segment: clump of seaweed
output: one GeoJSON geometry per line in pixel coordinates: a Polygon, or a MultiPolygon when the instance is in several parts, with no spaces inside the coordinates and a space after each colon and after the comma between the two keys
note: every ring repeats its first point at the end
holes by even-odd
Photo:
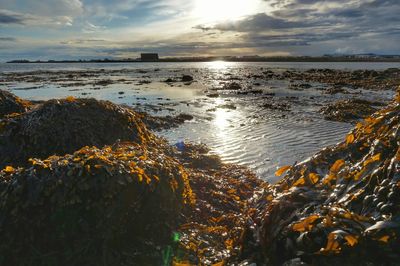
{"type": "Polygon", "coordinates": [[[7,115],[11,115],[26,112],[31,105],[28,101],[23,100],[20,98],[7,91],[1,90],[0,91],[0,118],[2,118],[7,115]]]}
{"type": "Polygon", "coordinates": [[[376,103],[365,100],[359,99],[351,99],[347,100],[341,100],[331,104],[322,108],[321,108],[320,112],[324,115],[325,119],[330,120],[344,122],[356,122],[361,119],[365,118],[376,112],[378,110],[374,107],[377,105],[381,105],[381,103],[376,103]]]}
{"type": "Polygon", "coordinates": [[[186,221],[179,226],[178,232],[180,236],[179,247],[174,255],[172,265],[228,265],[238,262],[242,251],[243,244],[246,240],[245,230],[249,223],[252,210],[248,204],[258,190],[267,190],[269,185],[261,180],[245,167],[222,163],[219,157],[208,154],[208,148],[203,145],[195,145],[187,143],[180,143],[174,156],[184,165],[189,177],[189,182],[195,198],[194,204],[183,212],[186,221]]]}
{"type": "Polygon", "coordinates": [[[283,76],[294,79],[316,82],[331,84],[335,86],[342,86],[367,89],[372,90],[388,90],[386,89],[395,90],[399,86],[400,70],[399,68],[390,68],[381,71],[371,70],[359,70],[353,71],[325,69],[312,69],[300,72],[286,71],[283,76]]]}
{"type": "Polygon", "coordinates": [[[273,265],[280,265],[284,263],[306,263],[314,265],[361,265],[396,265],[400,258],[398,251],[400,247],[400,150],[399,146],[400,130],[400,94],[395,101],[386,108],[358,123],[353,131],[348,134],[344,142],[330,148],[326,148],[307,161],[296,165],[283,167],[276,172],[278,176],[287,171],[286,175],[273,189],[274,196],[261,197],[257,202],[258,210],[254,216],[260,231],[258,235],[266,263],[273,265]]]}
{"type": "Polygon", "coordinates": [[[141,119],[148,129],[154,131],[159,131],[174,128],[179,126],[187,121],[193,120],[194,118],[193,116],[188,114],[182,113],[178,115],[174,116],[153,116],[146,113],[138,113],[141,115],[141,119]]]}
{"type": "Polygon", "coordinates": [[[44,159],[52,155],[64,155],[75,151],[85,146],[94,146],[101,147],[112,144],[118,140],[123,141],[132,141],[139,143],[150,142],[154,137],[140,120],[140,115],[131,110],[119,106],[107,101],[98,101],[94,99],[76,99],[72,97],[60,100],[51,100],[38,105],[30,111],[16,116],[6,118],[1,121],[0,138],[0,166],[13,165],[26,165],[29,158],[40,158],[44,159]]]}
{"type": "Polygon", "coordinates": [[[187,173],[177,161],[165,155],[158,150],[132,143],[124,143],[112,146],[107,146],[102,149],[94,147],[85,147],[70,155],[50,157],[44,160],[30,159],[31,167],[23,168],[5,167],[0,173],[0,233],[2,241],[0,245],[0,265],[125,265],[142,264],[161,265],[162,251],[161,247],[169,243],[171,233],[182,220],[180,214],[185,205],[191,205],[194,199],[188,181],[187,173]]]}

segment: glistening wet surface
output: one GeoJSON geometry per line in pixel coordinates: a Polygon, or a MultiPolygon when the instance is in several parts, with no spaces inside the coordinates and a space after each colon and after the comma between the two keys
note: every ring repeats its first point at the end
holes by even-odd
{"type": "MultiPolygon", "coordinates": [[[[20,97],[32,100],[44,100],[69,96],[80,97],[92,97],[130,106],[138,110],[160,116],[184,113],[191,114],[195,118],[178,127],[157,133],[174,143],[186,140],[205,143],[211,148],[212,152],[220,155],[224,161],[246,165],[255,171],[261,178],[273,182],[277,180],[273,173],[280,166],[293,164],[297,160],[303,160],[322,148],[342,140],[351,128],[352,124],[325,120],[318,111],[322,107],[339,99],[345,99],[353,97],[383,101],[390,99],[393,95],[393,91],[368,91],[344,86],[346,93],[327,94],[328,84],[308,83],[291,79],[279,79],[268,77],[272,73],[287,72],[291,65],[295,70],[302,71],[312,68],[327,67],[317,63],[290,64],[256,63],[236,63],[214,62],[215,63],[147,64],[77,64],[73,65],[59,64],[54,68],[41,64],[34,64],[26,66],[1,65],[0,88],[9,90],[20,97]],[[184,74],[193,77],[193,81],[183,78],[184,74]]],[[[398,65],[380,64],[375,65],[347,63],[334,63],[332,69],[384,69],[398,65]]]]}

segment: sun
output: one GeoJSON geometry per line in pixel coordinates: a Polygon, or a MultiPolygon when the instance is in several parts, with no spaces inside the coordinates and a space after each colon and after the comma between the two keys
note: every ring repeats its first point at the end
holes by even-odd
{"type": "Polygon", "coordinates": [[[259,10],[260,4],[260,0],[196,0],[194,9],[193,16],[198,19],[203,23],[209,23],[225,21],[232,20],[237,20],[244,16],[258,12],[262,12],[262,10],[259,10]]]}

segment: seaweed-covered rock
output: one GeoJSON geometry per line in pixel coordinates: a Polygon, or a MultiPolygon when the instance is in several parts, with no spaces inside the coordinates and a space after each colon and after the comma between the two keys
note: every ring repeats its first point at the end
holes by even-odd
{"type": "Polygon", "coordinates": [[[17,113],[22,113],[26,111],[30,105],[31,104],[27,101],[23,100],[9,92],[8,91],[0,90],[0,118],[2,118],[6,115],[17,113]]]}
{"type": "Polygon", "coordinates": [[[137,143],[143,143],[152,139],[153,135],[146,129],[145,125],[141,122],[140,115],[129,109],[118,106],[107,101],[98,101],[94,99],[77,99],[71,97],[61,100],[51,100],[37,106],[30,111],[17,116],[5,119],[1,122],[0,137],[0,166],[11,165],[22,165],[26,164],[28,159],[33,157],[44,159],[52,155],[62,155],[73,152],[85,146],[94,146],[101,147],[112,144],[119,139],[121,141],[133,141],[137,143]]]}
{"type": "Polygon", "coordinates": [[[189,75],[184,75],[181,77],[181,81],[184,82],[191,82],[195,79],[191,76],[189,75]]]}
{"type": "Polygon", "coordinates": [[[298,71],[284,72],[283,75],[278,75],[278,78],[290,78],[296,80],[300,80],[312,82],[327,83],[336,86],[342,86],[374,90],[395,90],[400,84],[400,68],[390,68],[388,69],[379,71],[371,70],[357,70],[353,71],[325,69],[312,69],[305,71],[298,71]]]}
{"type": "Polygon", "coordinates": [[[232,90],[234,91],[243,89],[242,88],[242,87],[239,83],[235,82],[232,82],[224,84],[224,86],[220,89],[223,90],[232,90]]]}
{"type": "Polygon", "coordinates": [[[278,184],[274,186],[267,196],[261,196],[257,202],[258,210],[254,217],[259,227],[259,237],[267,265],[280,265],[294,262],[315,265],[397,265],[400,258],[399,252],[400,242],[400,94],[395,101],[388,107],[357,124],[354,130],[347,135],[344,142],[323,150],[307,161],[293,166],[285,166],[277,171],[277,176],[287,171],[286,175],[278,184]]]}
{"type": "Polygon", "coordinates": [[[102,149],[85,147],[71,155],[61,157],[53,156],[45,160],[32,159],[30,168],[15,168],[8,166],[0,172],[0,236],[2,240],[0,244],[0,265],[162,265],[162,247],[169,243],[173,231],[180,220],[180,214],[184,206],[193,202],[193,198],[184,169],[178,162],[165,155],[158,150],[132,143],[123,143],[112,147],[107,146],[102,149]]]}
{"type": "Polygon", "coordinates": [[[359,99],[350,99],[348,100],[341,100],[322,108],[320,112],[324,115],[325,119],[330,120],[344,122],[354,122],[363,118],[365,118],[377,111],[377,110],[374,106],[382,104],[359,99]]]}
{"type": "Polygon", "coordinates": [[[177,127],[186,122],[194,119],[195,118],[191,115],[183,113],[180,114],[175,116],[153,116],[146,113],[140,113],[141,115],[141,119],[148,129],[154,131],[159,131],[177,127]]]}

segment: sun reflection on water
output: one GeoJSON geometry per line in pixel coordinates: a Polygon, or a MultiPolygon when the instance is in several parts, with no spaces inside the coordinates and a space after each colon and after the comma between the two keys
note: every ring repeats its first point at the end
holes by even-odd
{"type": "Polygon", "coordinates": [[[207,62],[205,63],[207,67],[207,68],[217,70],[225,70],[230,67],[232,67],[237,64],[235,62],[217,61],[213,61],[211,62],[207,62]]]}
{"type": "Polygon", "coordinates": [[[233,116],[232,112],[226,109],[221,108],[217,108],[216,112],[215,113],[215,118],[214,122],[216,127],[219,129],[219,133],[222,134],[226,134],[226,132],[223,132],[230,126],[231,120],[231,119],[233,116]]]}
{"type": "MultiPolygon", "coordinates": [[[[236,119],[237,113],[235,110],[231,110],[223,108],[219,108],[217,107],[215,112],[214,111],[215,118],[213,121],[213,130],[216,143],[214,147],[214,152],[220,155],[224,155],[226,151],[230,148],[230,142],[238,136],[235,136],[235,132],[232,127],[235,119],[236,119]]],[[[217,99],[215,103],[218,106],[222,105],[227,103],[222,99],[217,99]]]]}

